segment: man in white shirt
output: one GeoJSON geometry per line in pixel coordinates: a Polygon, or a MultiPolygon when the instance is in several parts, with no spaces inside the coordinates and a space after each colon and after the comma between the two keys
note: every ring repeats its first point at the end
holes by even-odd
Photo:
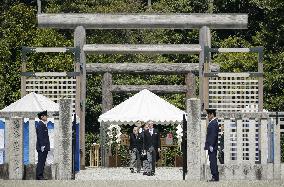
{"type": "Polygon", "coordinates": [[[149,129],[145,131],[144,132],[144,145],[145,149],[147,152],[147,160],[146,171],[142,174],[150,176],[155,174],[155,167],[158,155],[158,153],[160,150],[160,136],[158,130],[153,128],[153,121],[149,121],[148,124],[149,125],[149,129]]]}

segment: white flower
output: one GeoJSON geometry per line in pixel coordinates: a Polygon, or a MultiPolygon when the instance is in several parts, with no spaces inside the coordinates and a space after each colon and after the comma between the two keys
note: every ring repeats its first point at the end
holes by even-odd
{"type": "Polygon", "coordinates": [[[122,133],[120,132],[121,128],[119,125],[115,124],[111,124],[107,129],[108,129],[107,135],[109,139],[108,145],[110,146],[113,142],[119,143],[121,142],[121,138],[120,137],[122,133]],[[115,137],[114,135],[115,132],[115,137]]]}
{"type": "Polygon", "coordinates": [[[177,130],[176,131],[178,142],[179,146],[180,145],[182,141],[183,131],[181,124],[179,124],[176,128],[177,130]]]}
{"type": "Polygon", "coordinates": [[[109,146],[111,146],[112,142],[111,140],[106,144],[109,146]]]}

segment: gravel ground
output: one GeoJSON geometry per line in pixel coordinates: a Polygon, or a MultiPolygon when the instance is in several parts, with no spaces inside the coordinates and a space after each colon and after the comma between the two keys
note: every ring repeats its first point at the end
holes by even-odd
{"type": "Polygon", "coordinates": [[[129,168],[123,167],[118,167],[116,168],[87,168],[86,170],[82,170],[78,173],[76,175],[76,180],[146,180],[182,180],[182,168],[174,167],[162,167],[156,168],[156,171],[155,176],[150,176],[142,175],[143,171],[140,172],[142,173],[131,173],[129,168]]]}

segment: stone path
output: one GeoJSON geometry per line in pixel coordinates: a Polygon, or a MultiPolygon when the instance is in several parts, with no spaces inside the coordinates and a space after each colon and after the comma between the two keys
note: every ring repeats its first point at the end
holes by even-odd
{"type": "Polygon", "coordinates": [[[156,176],[143,176],[142,173],[130,173],[129,168],[88,168],[85,170],[81,170],[76,176],[76,180],[65,181],[55,180],[42,181],[28,180],[0,180],[0,187],[39,187],[37,186],[46,187],[110,187],[108,186],[115,187],[228,187],[273,187],[284,186],[284,181],[264,181],[266,180],[258,181],[238,180],[226,181],[222,181],[214,183],[211,183],[203,181],[182,181],[182,172],[181,168],[168,168],[162,167],[156,169],[156,176]]]}
{"type": "Polygon", "coordinates": [[[174,167],[164,167],[156,168],[156,171],[155,176],[148,176],[142,175],[143,171],[140,172],[142,173],[131,173],[129,169],[129,168],[118,167],[116,168],[87,168],[86,170],[82,170],[77,174],[76,175],[76,180],[182,180],[182,168],[174,167]]]}
{"type": "Polygon", "coordinates": [[[118,180],[88,180],[62,181],[56,180],[46,181],[24,180],[0,180],[0,187],[59,187],[275,187],[279,187],[284,185],[283,181],[223,181],[212,183],[201,181],[183,181],[178,180],[176,181],[172,180],[166,181],[168,180],[135,180],[137,181],[131,180],[126,181],[118,180]]]}

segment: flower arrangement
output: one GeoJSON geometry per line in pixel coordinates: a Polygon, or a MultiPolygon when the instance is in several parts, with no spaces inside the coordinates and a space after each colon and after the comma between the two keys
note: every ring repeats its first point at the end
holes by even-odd
{"type": "Polygon", "coordinates": [[[176,129],[177,139],[178,141],[177,142],[180,147],[182,141],[183,131],[181,124],[178,124],[176,128],[177,130],[176,129]]]}
{"type": "Polygon", "coordinates": [[[114,143],[119,144],[121,142],[121,138],[120,137],[122,133],[121,132],[121,127],[119,125],[115,124],[111,124],[107,129],[107,133],[109,141],[108,140],[108,145],[110,146],[114,143]]]}

